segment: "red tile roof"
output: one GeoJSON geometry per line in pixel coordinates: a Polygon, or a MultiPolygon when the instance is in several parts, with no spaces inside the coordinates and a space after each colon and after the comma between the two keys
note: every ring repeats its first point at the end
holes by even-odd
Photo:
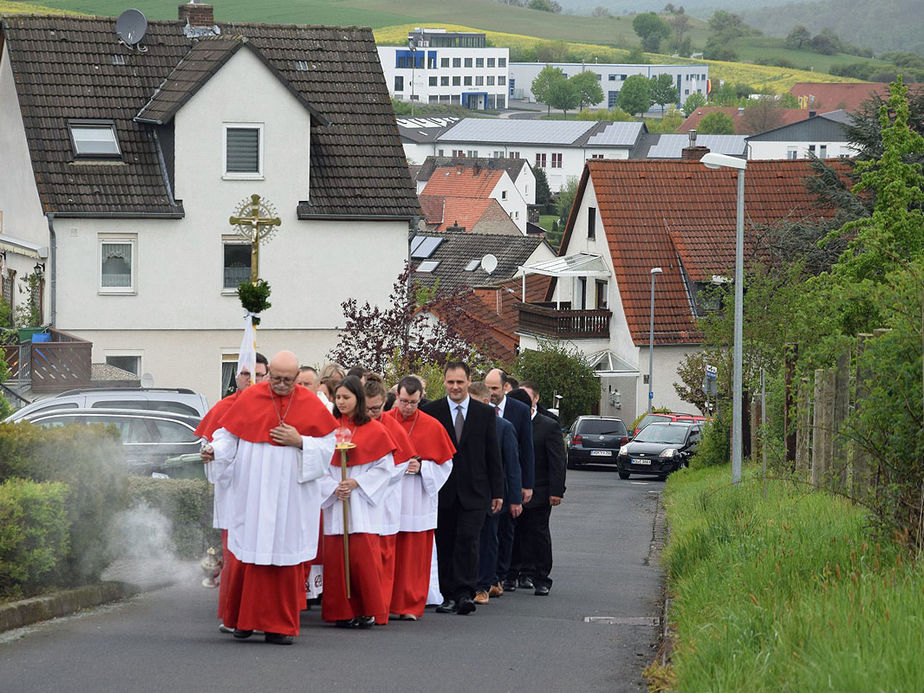
{"type": "MultiPolygon", "coordinates": [[[[733,276],[737,189],[737,171],[730,169],[710,170],[697,161],[659,160],[588,160],[576,198],[579,205],[589,177],[593,185],[630,334],[637,345],[649,340],[650,268],[661,266],[664,272],[656,280],[655,341],[661,344],[699,343],[700,337],[680,265],[690,281],[710,281],[713,275],[733,276]]],[[[806,160],[763,161],[749,160],[745,177],[745,206],[746,260],[754,255],[753,225],[768,225],[783,219],[794,220],[829,217],[834,211],[822,206],[802,182],[813,174],[806,160]]],[[[559,254],[566,254],[578,206],[573,207],[559,254]]],[[[845,173],[848,162],[834,162],[845,173]]],[[[546,299],[551,300],[551,287],[546,299]]]]}
{"type": "Polygon", "coordinates": [[[440,167],[435,170],[421,194],[471,198],[488,198],[501,179],[504,172],[500,170],[492,170],[480,168],[468,168],[440,167]]]}
{"type": "Polygon", "coordinates": [[[419,198],[425,214],[426,221],[431,231],[444,232],[448,226],[456,226],[461,227],[470,232],[474,230],[476,224],[484,217],[488,210],[495,207],[500,209],[502,214],[506,215],[499,203],[494,198],[476,198],[445,196],[421,194],[419,198]]]}
{"type": "MultiPolygon", "coordinates": [[[[793,95],[804,100],[806,108],[828,111],[842,109],[852,112],[857,111],[863,102],[877,94],[887,99],[889,92],[889,85],[885,83],[797,83],[789,90],[793,95]]],[[[908,83],[908,87],[916,86],[908,83]]]]}
{"type": "MultiPolygon", "coordinates": [[[[676,131],[678,133],[686,133],[693,129],[697,129],[701,120],[707,115],[714,112],[720,112],[729,116],[734,126],[735,134],[742,135],[759,134],[749,127],[741,109],[734,107],[715,107],[705,106],[698,109],[683,121],[676,131]]],[[[763,129],[766,130],[791,124],[809,118],[809,109],[778,108],[774,110],[779,113],[780,121],[769,127],[763,129]]]]}

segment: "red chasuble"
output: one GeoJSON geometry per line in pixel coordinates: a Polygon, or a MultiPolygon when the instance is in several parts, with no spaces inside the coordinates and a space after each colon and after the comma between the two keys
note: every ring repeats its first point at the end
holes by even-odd
{"type": "Polygon", "coordinates": [[[397,466],[417,456],[414,447],[403,427],[391,417],[383,414],[378,420],[386,429],[398,448],[394,453],[394,461],[397,466]]]}
{"type": "Polygon", "coordinates": [[[273,393],[268,382],[254,384],[243,391],[218,422],[218,427],[224,428],[237,437],[252,443],[272,443],[268,432],[282,422],[295,427],[301,436],[323,437],[332,432],[338,425],[334,418],[313,392],[298,385],[290,394],[281,397],[273,393]]]}
{"type": "MultiPolygon", "coordinates": [[[[398,447],[383,425],[376,420],[372,420],[365,424],[358,426],[349,418],[345,417],[338,420],[331,418],[336,422],[334,427],[345,426],[353,431],[351,442],[357,446],[348,450],[347,461],[347,466],[353,466],[375,462],[389,453],[396,453],[398,447]]],[[[333,466],[341,466],[341,451],[335,449],[331,462],[333,466]]]]}
{"type": "Polygon", "coordinates": [[[452,458],[456,450],[445,429],[439,421],[424,412],[418,411],[410,418],[404,419],[399,410],[395,408],[383,414],[383,418],[387,416],[392,417],[407,433],[411,441],[417,456],[423,460],[432,460],[439,465],[452,458]]]}
{"type": "Polygon", "coordinates": [[[206,438],[207,440],[211,440],[214,432],[220,427],[219,422],[221,418],[228,409],[237,399],[244,390],[239,390],[217,402],[203,417],[195,431],[196,435],[206,438]]]}

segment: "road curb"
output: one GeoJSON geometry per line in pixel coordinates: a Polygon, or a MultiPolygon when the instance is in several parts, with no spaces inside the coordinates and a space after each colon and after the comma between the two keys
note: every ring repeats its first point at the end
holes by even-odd
{"type": "Polygon", "coordinates": [[[121,582],[103,582],[0,605],[0,633],[54,618],[69,615],[81,610],[124,599],[136,595],[143,590],[137,586],[121,582]]]}

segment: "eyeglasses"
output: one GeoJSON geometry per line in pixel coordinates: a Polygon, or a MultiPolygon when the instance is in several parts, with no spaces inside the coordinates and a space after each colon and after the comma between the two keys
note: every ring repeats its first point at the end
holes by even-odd
{"type": "MultiPolygon", "coordinates": [[[[238,375],[240,377],[244,377],[249,379],[251,374],[247,371],[242,371],[238,375]]],[[[256,373],[254,377],[257,379],[266,378],[268,373],[263,373],[256,373]]]]}
{"type": "Polygon", "coordinates": [[[397,402],[401,405],[408,407],[415,407],[419,405],[419,400],[415,401],[407,400],[398,398],[397,402]]]}
{"type": "Polygon", "coordinates": [[[297,377],[286,377],[274,375],[269,375],[269,379],[272,383],[279,384],[284,384],[289,385],[294,383],[297,377]]]}
{"type": "Polygon", "coordinates": [[[367,406],[367,410],[370,412],[378,412],[382,411],[383,407],[383,405],[379,405],[375,406],[367,406]]]}

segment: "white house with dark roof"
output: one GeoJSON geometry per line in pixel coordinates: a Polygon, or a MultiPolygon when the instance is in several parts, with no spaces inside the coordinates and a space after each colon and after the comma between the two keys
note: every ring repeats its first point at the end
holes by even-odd
{"type": "Polygon", "coordinates": [[[237,283],[249,273],[250,250],[228,220],[255,193],[270,205],[263,212],[281,219],[275,236],[260,252],[260,274],[272,287],[271,303],[258,330],[258,349],[268,354],[291,348],[306,364],[323,361],[344,322],[340,303],[349,298],[380,304],[407,261],[409,225],[416,223],[420,208],[408,172],[371,32],[366,29],[215,22],[207,5],[180,6],[180,21],[150,21],[138,49],[126,45],[116,36],[114,18],[6,16],[0,35],[0,145],[6,169],[22,173],[0,177],[3,235],[45,254],[43,322],[92,343],[92,360],[126,364],[138,374],[151,373],[157,386],[191,386],[215,402],[234,367],[242,334],[243,311],[236,293],[237,283]],[[350,62],[337,58],[345,39],[350,43],[350,62]]]}
{"type": "Polygon", "coordinates": [[[749,159],[801,159],[808,158],[810,154],[822,159],[857,156],[858,149],[851,143],[846,129],[850,124],[849,114],[842,109],[827,113],[817,114],[805,119],[747,137],[749,159]]]}

